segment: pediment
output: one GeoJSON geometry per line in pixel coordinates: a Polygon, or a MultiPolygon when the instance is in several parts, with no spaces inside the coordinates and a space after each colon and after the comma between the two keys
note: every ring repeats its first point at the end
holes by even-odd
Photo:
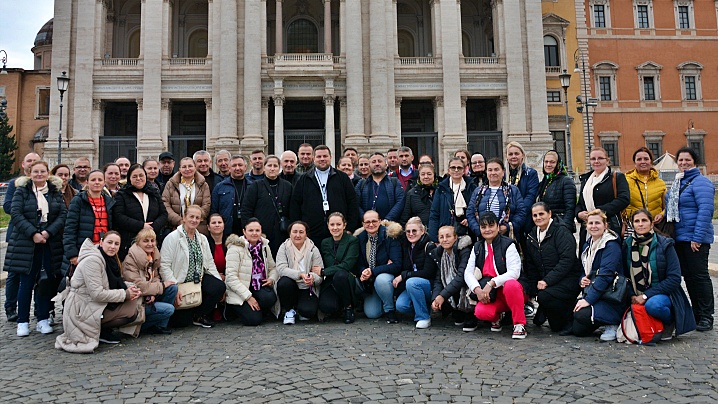
{"type": "Polygon", "coordinates": [[[548,13],[544,15],[543,14],[542,20],[544,25],[555,25],[568,26],[571,22],[553,13],[548,13]]]}

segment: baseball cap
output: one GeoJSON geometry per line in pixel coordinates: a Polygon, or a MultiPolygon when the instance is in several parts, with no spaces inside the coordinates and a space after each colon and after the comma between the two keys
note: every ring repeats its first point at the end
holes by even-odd
{"type": "Polygon", "coordinates": [[[162,152],[159,156],[159,160],[162,160],[168,158],[174,161],[175,159],[172,153],[168,152],[162,152]]]}

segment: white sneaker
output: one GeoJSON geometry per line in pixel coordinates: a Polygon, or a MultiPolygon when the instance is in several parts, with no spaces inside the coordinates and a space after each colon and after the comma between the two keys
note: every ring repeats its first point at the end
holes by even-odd
{"type": "Polygon", "coordinates": [[[525,339],[527,334],[525,327],[523,324],[515,324],[513,327],[512,339],[525,339]]]}
{"type": "Polygon", "coordinates": [[[425,320],[421,320],[417,321],[416,326],[417,329],[426,329],[430,327],[431,325],[431,319],[427,319],[425,320]]]}
{"type": "Polygon", "coordinates": [[[295,319],[296,313],[294,309],[291,309],[285,313],[283,324],[288,325],[295,324],[295,319]]]}
{"type": "Polygon", "coordinates": [[[36,331],[37,331],[43,334],[49,334],[53,332],[54,331],[52,326],[50,325],[49,320],[42,320],[37,323],[36,331]]]}
{"type": "Polygon", "coordinates": [[[18,323],[17,328],[17,336],[22,337],[28,336],[30,332],[29,327],[29,323],[25,322],[26,323],[18,323]]]}
{"type": "Polygon", "coordinates": [[[604,331],[600,337],[600,340],[606,342],[612,341],[616,340],[617,336],[617,325],[606,325],[604,329],[604,331]]]}

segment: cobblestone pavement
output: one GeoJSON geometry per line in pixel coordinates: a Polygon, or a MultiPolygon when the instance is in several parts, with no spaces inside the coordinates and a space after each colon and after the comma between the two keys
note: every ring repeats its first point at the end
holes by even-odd
{"type": "MultiPolygon", "coordinates": [[[[92,355],[62,353],[53,348],[55,335],[45,336],[33,331],[28,338],[15,337],[15,324],[6,323],[4,315],[0,324],[0,402],[194,402],[198,403],[309,402],[475,402],[482,403],[543,402],[653,402],[718,402],[718,331],[693,334],[654,346],[638,346],[598,342],[597,338],[560,337],[546,328],[529,327],[527,340],[511,340],[509,326],[500,333],[491,333],[486,326],[472,333],[464,333],[448,319],[434,318],[434,325],[428,330],[416,330],[411,320],[394,325],[362,318],[349,327],[334,319],[322,325],[314,321],[286,327],[277,321],[251,329],[231,322],[212,329],[189,328],[176,330],[173,335],[123,339],[121,345],[103,345],[92,355]]],[[[714,288],[718,292],[718,280],[714,279],[714,288]]]]}

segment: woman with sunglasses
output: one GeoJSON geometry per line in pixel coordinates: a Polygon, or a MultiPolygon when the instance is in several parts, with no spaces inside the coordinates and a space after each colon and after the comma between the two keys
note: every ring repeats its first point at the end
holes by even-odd
{"type": "Polygon", "coordinates": [[[449,225],[454,226],[458,236],[469,235],[473,238],[473,234],[469,228],[469,224],[467,220],[467,212],[468,204],[476,187],[469,177],[465,175],[465,165],[462,159],[458,157],[454,157],[449,160],[448,168],[449,172],[449,177],[440,182],[436,189],[430,212],[429,221],[429,236],[432,242],[438,243],[438,228],[449,225]]]}

